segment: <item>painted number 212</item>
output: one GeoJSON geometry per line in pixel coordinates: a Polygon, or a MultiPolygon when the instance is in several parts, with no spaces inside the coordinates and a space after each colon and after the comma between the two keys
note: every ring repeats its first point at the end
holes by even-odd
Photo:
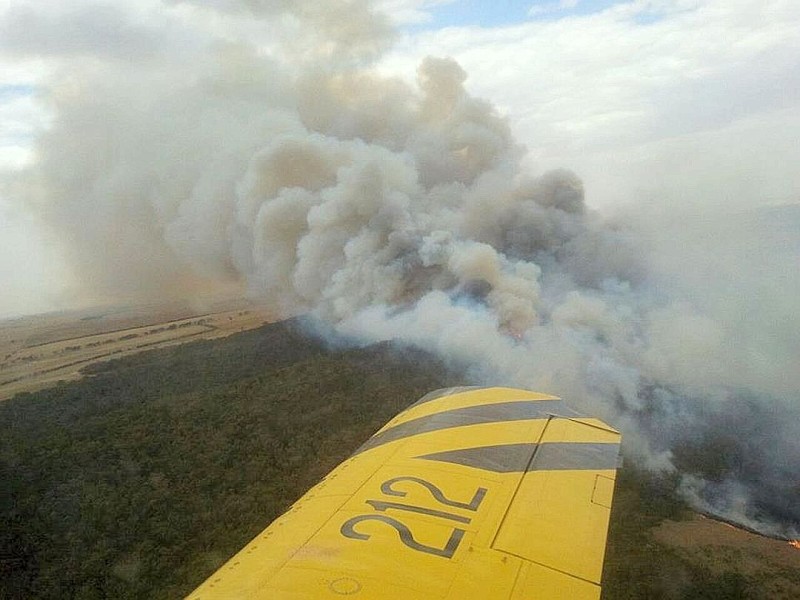
{"type": "MultiPolygon", "coordinates": [[[[371,535],[356,530],[356,526],[366,521],[375,521],[386,524],[396,530],[402,543],[413,550],[452,559],[466,531],[454,526],[449,538],[441,548],[420,543],[415,538],[409,526],[397,519],[384,514],[371,513],[355,516],[345,522],[339,531],[346,537],[359,540],[368,540],[371,535]]],[[[397,483],[408,482],[424,487],[436,502],[445,507],[475,512],[481,504],[487,492],[486,488],[478,488],[469,502],[461,502],[450,499],[434,484],[417,477],[403,476],[384,481],[380,491],[386,496],[404,498],[408,493],[394,487],[397,483]]],[[[365,502],[377,512],[384,513],[390,510],[422,514],[452,522],[469,524],[472,518],[446,510],[440,510],[392,501],[370,499],[365,502]]]]}

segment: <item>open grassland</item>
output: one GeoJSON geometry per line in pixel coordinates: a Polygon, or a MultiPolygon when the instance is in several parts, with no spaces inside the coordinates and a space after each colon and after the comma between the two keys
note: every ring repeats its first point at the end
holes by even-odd
{"type": "MultiPolygon", "coordinates": [[[[118,360],[93,363],[83,371],[84,378],[0,402],[0,548],[0,598],[178,598],[184,596],[401,409],[431,389],[464,383],[464,377],[425,353],[386,345],[332,350],[308,334],[295,320],[264,326],[226,337],[141,351],[118,360]]],[[[726,537],[730,526],[695,516],[674,498],[672,480],[654,481],[627,465],[618,476],[604,577],[604,599],[639,598],[800,598],[800,552],[760,536],[738,538],[734,548],[726,537]],[[763,542],[787,547],[780,556],[764,549],[763,542]]]]}
{"type": "Polygon", "coordinates": [[[204,312],[179,304],[117,309],[111,308],[29,317],[0,321],[0,400],[8,399],[17,393],[42,389],[60,381],[74,380],[80,377],[81,369],[93,363],[134,354],[143,350],[169,346],[199,339],[213,339],[257,327],[275,318],[271,312],[241,300],[217,303],[204,312]]]}
{"type": "Polygon", "coordinates": [[[655,540],[671,548],[688,563],[701,563],[717,576],[723,576],[727,573],[735,573],[744,580],[759,580],[762,598],[800,598],[800,550],[781,540],[772,539],[699,515],[693,515],[691,519],[678,522],[667,520],[654,529],[652,533],[655,540]]]}

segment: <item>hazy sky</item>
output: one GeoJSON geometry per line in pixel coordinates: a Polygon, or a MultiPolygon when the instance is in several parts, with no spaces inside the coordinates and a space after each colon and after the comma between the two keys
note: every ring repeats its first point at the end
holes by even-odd
{"type": "MultiPolygon", "coordinates": [[[[560,165],[574,170],[584,181],[588,205],[602,209],[645,203],[660,211],[683,205],[712,211],[724,206],[730,210],[800,201],[800,12],[794,0],[553,0],[549,1],[387,0],[380,2],[400,31],[391,50],[380,61],[379,68],[413,81],[418,64],[427,55],[454,57],[468,73],[467,90],[494,103],[508,118],[517,139],[527,147],[526,167],[535,174],[560,165]]],[[[51,119],[45,99],[70,90],[48,88],[51,75],[96,60],[151,63],[166,41],[176,54],[198,42],[204,35],[269,45],[271,33],[233,18],[216,20],[176,1],[0,0],[0,167],[18,170],[36,159],[32,144],[51,119]]],[[[57,309],[72,302],[61,281],[64,268],[58,248],[27,211],[31,198],[18,198],[6,182],[0,189],[0,315],[57,309]]]]}

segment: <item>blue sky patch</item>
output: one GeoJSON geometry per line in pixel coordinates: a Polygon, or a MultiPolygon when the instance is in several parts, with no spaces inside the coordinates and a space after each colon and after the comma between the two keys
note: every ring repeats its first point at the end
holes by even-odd
{"type": "Polygon", "coordinates": [[[36,86],[24,84],[0,84],[0,103],[12,101],[18,98],[34,95],[37,90],[36,86]]]}
{"type": "Polygon", "coordinates": [[[424,29],[436,29],[452,26],[477,26],[486,28],[513,25],[533,20],[555,20],[563,17],[596,13],[606,9],[616,4],[622,4],[629,0],[497,0],[489,2],[485,0],[456,0],[444,4],[432,7],[428,10],[432,20],[420,27],[424,29]]]}

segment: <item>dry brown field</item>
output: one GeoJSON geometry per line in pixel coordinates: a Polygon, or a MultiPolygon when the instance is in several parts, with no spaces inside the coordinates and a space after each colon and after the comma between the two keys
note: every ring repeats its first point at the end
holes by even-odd
{"type": "Polygon", "coordinates": [[[761,582],[760,597],[778,600],[800,598],[800,549],[786,540],[774,539],[695,513],[689,521],[664,521],[651,532],[656,541],[672,548],[691,564],[702,564],[715,573],[736,572],[761,582]]]}
{"type": "Polygon", "coordinates": [[[129,355],[145,350],[169,346],[199,339],[214,339],[257,327],[276,318],[275,312],[246,300],[237,299],[206,303],[201,310],[188,304],[178,303],[124,307],[107,307],[22,317],[0,321],[0,400],[5,400],[21,392],[30,392],[45,388],[59,381],[75,380],[81,376],[81,369],[93,363],[129,355]]]}

